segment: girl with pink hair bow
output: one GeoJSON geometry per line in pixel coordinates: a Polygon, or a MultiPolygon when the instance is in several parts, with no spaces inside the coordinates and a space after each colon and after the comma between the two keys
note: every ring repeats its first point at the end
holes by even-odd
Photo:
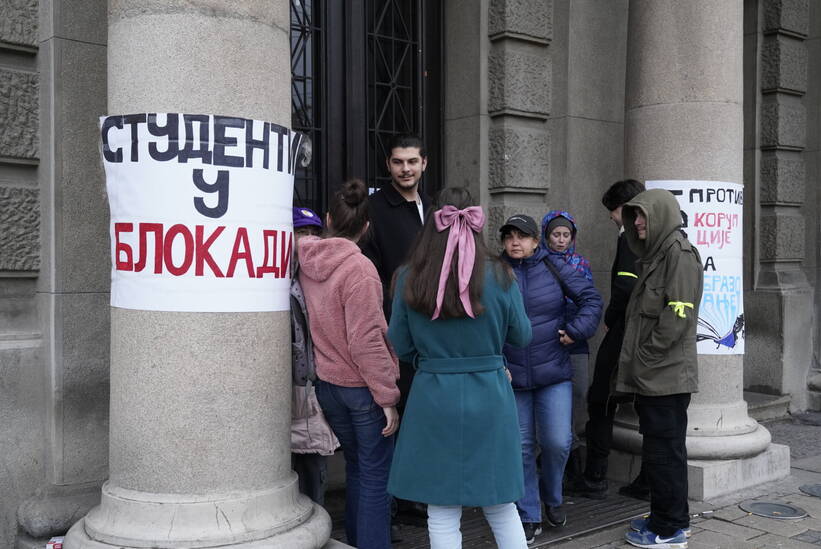
{"type": "Polygon", "coordinates": [[[397,272],[388,335],[400,359],[413,363],[417,369],[406,407],[391,469],[388,490],[396,497],[428,504],[428,527],[432,549],[461,547],[460,520],[463,506],[481,506],[500,548],[526,548],[523,529],[513,502],[523,495],[521,446],[515,402],[501,349],[506,343],[517,346],[528,345],[532,330],[510,269],[488,254],[481,234],[485,218],[481,208],[475,205],[466,188],[448,188],[441,192],[431,219],[425,225],[406,265],[397,272]]]}

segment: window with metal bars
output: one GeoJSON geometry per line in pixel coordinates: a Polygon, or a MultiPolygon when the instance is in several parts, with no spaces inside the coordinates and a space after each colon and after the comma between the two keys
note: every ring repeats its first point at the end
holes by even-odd
{"type": "Polygon", "coordinates": [[[323,202],[319,199],[323,191],[319,185],[323,162],[323,92],[322,47],[323,35],[322,30],[321,3],[314,0],[290,0],[291,24],[291,61],[292,79],[291,86],[292,108],[292,128],[306,135],[306,146],[310,148],[310,162],[303,166],[298,166],[295,175],[294,204],[320,210],[323,202]]]}
{"type": "Polygon", "coordinates": [[[293,129],[307,134],[313,151],[311,165],[298,168],[295,183],[295,203],[322,212],[326,208],[329,194],[347,177],[360,177],[374,190],[390,182],[385,163],[388,144],[394,135],[402,133],[420,134],[426,142],[430,164],[423,181],[429,194],[438,189],[441,176],[441,3],[431,0],[291,0],[292,122],[293,129]]]}

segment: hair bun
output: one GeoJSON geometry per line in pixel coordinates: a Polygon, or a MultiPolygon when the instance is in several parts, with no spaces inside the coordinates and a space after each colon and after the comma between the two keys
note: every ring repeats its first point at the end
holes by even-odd
{"type": "Polygon", "coordinates": [[[341,191],[342,197],[345,203],[350,207],[355,208],[361,204],[367,197],[367,188],[364,182],[359,179],[351,179],[343,184],[341,191]]]}

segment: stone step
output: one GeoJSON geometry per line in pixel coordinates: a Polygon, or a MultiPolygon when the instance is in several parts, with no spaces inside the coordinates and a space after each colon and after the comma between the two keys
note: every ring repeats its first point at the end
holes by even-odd
{"type": "Polygon", "coordinates": [[[791,400],[790,395],[773,395],[760,393],[749,391],[744,391],[743,396],[748,405],[748,412],[749,416],[758,421],[777,419],[789,416],[789,407],[791,400]]]}
{"type": "MultiPolygon", "coordinates": [[[[50,538],[35,539],[25,534],[19,534],[17,538],[15,549],[44,549],[50,538]]],[[[322,549],[354,549],[353,547],[342,542],[332,539],[330,539],[323,547],[322,549]]]]}

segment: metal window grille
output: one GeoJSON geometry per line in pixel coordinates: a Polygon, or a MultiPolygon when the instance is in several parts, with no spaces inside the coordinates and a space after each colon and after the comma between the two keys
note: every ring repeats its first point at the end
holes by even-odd
{"type": "Polygon", "coordinates": [[[387,156],[390,141],[395,135],[405,133],[420,134],[422,129],[421,108],[421,26],[422,0],[367,0],[366,5],[368,35],[366,52],[367,60],[367,116],[368,120],[367,179],[369,186],[378,188],[390,182],[390,178],[386,171],[384,160],[387,156]]]}
{"type": "MultiPolygon", "coordinates": [[[[295,179],[295,203],[322,212],[327,205],[329,194],[346,177],[361,177],[371,188],[379,188],[390,181],[385,165],[389,141],[396,133],[422,134],[435,160],[440,162],[441,98],[441,6],[437,0],[291,0],[292,128],[305,134],[310,141],[312,152],[311,165],[297,168],[295,179]]],[[[426,180],[439,180],[429,161],[426,180]]],[[[434,183],[429,192],[439,185],[434,183]]]]}
{"type": "Polygon", "coordinates": [[[323,204],[323,191],[320,179],[321,169],[324,163],[323,138],[323,54],[323,35],[320,0],[290,0],[291,26],[292,112],[292,129],[303,133],[307,137],[311,152],[311,162],[306,166],[298,166],[295,175],[294,202],[321,212],[323,204]]]}

